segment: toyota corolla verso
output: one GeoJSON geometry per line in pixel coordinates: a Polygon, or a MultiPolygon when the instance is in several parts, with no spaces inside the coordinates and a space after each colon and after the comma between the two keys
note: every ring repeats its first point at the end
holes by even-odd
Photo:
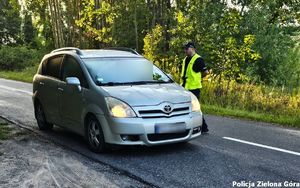
{"type": "Polygon", "coordinates": [[[149,146],[181,142],[186,142],[201,135],[202,117],[199,101],[193,94],[174,82],[172,78],[134,50],[125,48],[115,48],[96,50],[82,50],[75,48],[60,48],[44,56],[33,80],[33,100],[36,120],[40,130],[47,130],[56,125],[77,133],[85,137],[91,150],[98,152],[104,151],[109,144],[126,145],[145,145],[149,146]]]}

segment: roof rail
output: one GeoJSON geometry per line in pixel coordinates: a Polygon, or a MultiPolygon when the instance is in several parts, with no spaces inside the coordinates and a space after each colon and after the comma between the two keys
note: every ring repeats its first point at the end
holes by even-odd
{"type": "Polygon", "coordinates": [[[63,51],[74,51],[77,53],[75,54],[82,55],[83,54],[81,50],[79,48],[71,47],[66,47],[62,48],[59,48],[52,51],[50,52],[53,53],[63,51]]]}
{"type": "Polygon", "coordinates": [[[137,51],[131,48],[123,47],[109,47],[104,49],[109,50],[114,50],[125,51],[130,52],[137,55],[140,55],[137,51]]]}

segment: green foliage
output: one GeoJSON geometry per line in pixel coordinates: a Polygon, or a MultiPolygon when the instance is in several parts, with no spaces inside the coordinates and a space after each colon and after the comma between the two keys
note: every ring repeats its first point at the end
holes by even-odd
{"type": "Polygon", "coordinates": [[[21,20],[21,19],[19,11],[20,11],[20,7],[17,0],[0,0],[0,45],[3,44],[14,44],[20,42],[21,20]]]}
{"type": "MultiPolygon", "coordinates": [[[[260,54],[253,50],[253,45],[255,41],[255,35],[242,35],[240,32],[239,25],[242,19],[241,15],[234,9],[227,9],[224,3],[219,3],[217,4],[210,2],[201,3],[195,0],[195,5],[191,5],[188,10],[190,12],[190,16],[185,16],[183,12],[179,11],[175,13],[175,16],[177,24],[169,31],[171,35],[170,40],[171,53],[166,54],[163,50],[163,46],[166,42],[163,34],[164,28],[160,25],[158,25],[147,34],[144,39],[144,52],[145,56],[159,64],[178,67],[181,63],[181,59],[183,59],[183,44],[192,39],[198,44],[201,44],[198,48],[198,53],[203,56],[216,77],[244,81],[247,77],[245,73],[245,69],[249,64],[254,63],[260,58],[260,54]],[[173,61],[175,63],[169,63],[173,61]]],[[[174,75],[178,75],[180,70],[171,68],[174,72],[174,75]]],[[[160,67],[166,69],[164,65],[160,67]]],[[[170,70],[171,67],[166,68],[170,70]]]]}
{"type": "Polygon", "coordinates": [[[192,33],[194,30],[187,16],[185,16],[183,12],[179,10],[179,11],[174,13],[175,21],[177,23],[177,27],[172,28],[170,31],[173,37],[171,39],[170,43],[171,47],[171,51],[175,54],[182,54],[183,45],[188,41],[192,40],[192,33]]]}
{"type": "Polygon", "coordinates": [[[283,62],[279,64],[276,70],[278,79],[279,84],[277,84],[283,86],[281,87],[286,87],[287,89],[291,91],[295,88],[299,88],[300,86],[300,48],[299,43],[293,50],[289,50],[286,58],[283,62]]]}
{"type": "Polygon", "coordinates": [[[115,6],[117,14],[112,27],[112,36],[114,40],[113,46],[120,46],[129,47],[135,49],[139,52],[143,47],[143,39],[146,33],[145,30],[148,26],[148,21],[150,12],[147,8],[146,4],[142,1],[132,0],[124,0],[126,1],[121,1],[115,6]]]}
{"type": "Polygon", "coordinates": [[[26,3],[28,14],[30,13],[34,18],[34,22],[33,24],[37,32],[35,33],[35,37],[34,39],[37,46],[37,48],[41,48],[52,49],[54,46],[54,37],[52,32],[53,30],[51,23],[50,16],[48,8],[48,1],[46,0],[25,0],[26,3]]]}
{"type": "Polygon", "coordinates": [[[144,47],[143,49],[145,57],[154,62],[159,61],[162,59],[162,53],[163,39],[164,41],[163,34],[163,29],[161,25],[157,25],[145,36],[144,41],[144,47]]]}
{"type": "Polygon", "coordinates": [[[268,114],[278,115],[278,116],[283,114],[287,116],[294,117],[299,117],[300,111],[300,90],[296,89],[292,92],[284,90],[284,88],[280,89],[275,87],[269,87],[264,85],[244,84],[240,84],[234,81],[223,81],[221,84],[214,81],[210,82],[204,82],[204,88],[201,93],[202,104],[215,105],[225,108],[238,109],[242,110],[258,112],[268,114]]]}
{"type": "Polygon", "coordinates": [[[15,47],[3,46],[1,47],[0,48],[0,58],[1,56],[0,63],[0,70],[20,70],[33,65],[39,63],[42,57],[42,53],[38,51],[33,49],[29,49],[26,47],[21,46],[19,47],[15,47]]]}
{"type": "Polygon", "coordinates": [[[238,117],[244,119],[254,120],[257,121],[274,123],[287,126],[291,126],[300,128],[300,117],[296,115],[297,116],[291,116],[283,114],[277,115],[279,114],[274,114],[261,112],[245,110],[238,109],[236,108],[226,107],[226,108],[216,105],[209,105],[203,104],[205,105],[201,105],[201,108],[205,113],[224,116],[238,117]]]}
{"type": "Polygon", "coordinates": [[[35,39],[36,37],[36,29],[33,25],[32,20],[32,16],[27,12],[25,12],[24,15],[24,21],[22,31],[23,29],[23,38],[24,44],[29,46],[33,48],[36,48],[37,46],[35,39]]]}
{"type": "MultiPolygon", "coordinates": [[[[282,66],[285,62],[292,60],[292,59],[289,60],[289,55],[293,49],[295,43],[292,39],[291,31],[285,26],[280,24],[279,20],[274,20],[274,13],[272,8],[272,2],[266,3],[265,3],[260,6],[256,6],[252,5],[249,10],[244,16],[243,22],[240,27],[241,27],[242,33],[247,33],[252,32],[252,34],[256,36],[256,40],[254,44],[253,49],[259,53],[261,57],[256,64],[253,64],[247,67],[247,74],[253,79],[264,83],[274,85],[272,84],[282,85],[287,81],[285,77],[281,77],[279,73],[280,66],[282,66]]],[[[293,28],[294,26],[289,27],[293,28]]]]}
{"type": "Polygon", "coordinates": [[[133,48],[142,53],[167,73],[172,73],[175,80],[179,81],[182,61],[185,55],[183,48],[184,43],[191,41],[196,43],[197,51],[204,59],[211,73],[209,79],[213,81],[204,87],[204,97],[211,106],[238,109],[265,113],[269,112],[274,114],[283,111],[291,115],[299,115],[299,111],[293,111],[293,108],[299,108],[298,102],[300,82],[300,1],[294,0],[283,1],[279,0],[234,0],[230,1],[212,0],[177,0],[173,1],[151,0],[144,1],[132,0],[113,1],[109,0],[26,0],[25,12],[20,12],[19,0],[0,0],[0,57],[1,77],[30,81],[36,67],[32,65],[40,61],[40,50],[31,50],[21,46],[23,45],[37,49],[49,49],[67,46],[74,46],[82,48],[101,48],[109,46],[121,46],[133,48]],[[20,46],[13,48],[6,46],[20,46]]]}
{"type": "Polygon", "coordinates": [[[31,83],[33,79],[33,77],[36,73],[38,68],[38,64],[34,65],[36,66],[29,66],[21,70],[8,71],[6,70],[0,70],[0,77],[3,78],[14,80],[26,82],[31,83]]]}
{"type": "Polygon", "coordinates": [[[150,60],[155,64],[169,73],[172,73],[175,80],[179,81],[180,73],[179,75],[180,69],[178,65],[182,60],[179,59],[177,55],[174,55],[174,53],[166,53],[164,52],[166,40],[164,37],[164,28],[160,25],[158,24],[145,36],[144,41],[144,49],[143,47],[144,55],[145,57],[150,60]]]}
{"type": "MultiPolygon", "coordinates": [[[[299,53],[294,53],[295,41],[292,35],[299,35],[299,25],[295,24],[299,18],[300,2],[293,0],[284,1],[252,0],[235,0],[231,1],[235,6],[228,6],[227,1],[200,0],[161,1],[151,0],[144,1],[132,0],[117,1],[103,0],[75,0],[69,1],[65,0],[57,1],[37,0],[26,0],[26,4],[31,14],[35,17],[34,24],[39,34],[35,39],[30,36],[33,32],[28,32],[26,42],[37,39],[37,48],[43,45],[50,47],[54,46],[59,47],[64,45],[88,48],[99,48],[109,46],[122,46],[134,48],[140,52],[143,50],[146,57],[165,70],[173,72],[176,78],[178,74],[184,54],[182,47],[187,41],[194,41],[197,45],[198,53],[203,56],[208,66],[212,71],[216,78],[223,79],[233,79],[240,82],[247,81],[272,85],[297,85],[296,72],[292,70],[294,75],[292,79],[293,84],[285,74],[289,71],[284,67],[298,66],[295,60],[299,53]]],[[[24,23],[30,24],[30,20],[25,19],[24,23]]],[[[28,30],[33,29],[27,26],[28,30]]]]}
{"type": "Polygon", "coordinates": [[[91,38],[99,42],[101,46],[107,46],[112,44],[113,43],[112,32],[112,25],[118,13],[114,11],[114,7],[112,7],[110,3],[106,0],[101,1],[100,4],[95,4],[96,1],[84,0],[82,4],[84,8],[83,9],[80,14],[80,19],[76,21],[76,24],[83,29],[84,33],[87,37],[91,38]]]}

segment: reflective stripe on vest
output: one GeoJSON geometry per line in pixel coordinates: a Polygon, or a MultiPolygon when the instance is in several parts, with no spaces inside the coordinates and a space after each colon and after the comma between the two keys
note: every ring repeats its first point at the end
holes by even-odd
{"type": "MultiPolygon", "coordinates": [[[[200,55],[196,54],[191,58],[191,59],[189,63],[188,64],[185,76],[186,77],[185,88],[185,89],[189,90],[198,89],[202,88],[201,79],[201,72],[198,72],[198,73],[193,70],[193,66],[197,58],[201,57],[200,55]]],[[[182,79],[184,75],[185,63],[186,57],[185,57],[182,64],[181,78],[180,82],[181,86],[183,83],[183,79],[182,79]]]]}

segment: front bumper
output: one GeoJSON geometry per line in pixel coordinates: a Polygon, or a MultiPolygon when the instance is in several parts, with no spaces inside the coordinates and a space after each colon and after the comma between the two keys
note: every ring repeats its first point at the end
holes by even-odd
{"type": "Polygon", "coordinates": [[[140,118],[142,117],[134,118],[113,118],[109,116],[101,115],[96,116],[102,126],[106,142],[111,144],[126,145],[145,145],[149,146],[173,143],[182,142],[188,141],[197,137],[201,135],[202,119],[202,112],[193,112],[188,114],[179,116],[159,118],[140,118]],[[177,122],[185,123],[186,127],[186,132],[179,133],[175,133],[155,134],[155,124],[166,124],[179,123],[177,122]],[[123,139],[127,137],[130,139],[123,139]]]}

